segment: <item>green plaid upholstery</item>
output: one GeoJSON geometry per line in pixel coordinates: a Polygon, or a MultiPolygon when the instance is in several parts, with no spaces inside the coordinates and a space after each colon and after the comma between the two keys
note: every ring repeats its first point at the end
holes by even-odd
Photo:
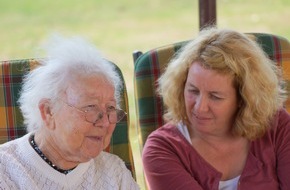
{"type": "MultiPolygon", "coordinates": [[[[162,126],[164,122],[162,118],[165,109],[163,103],[162,98],[156,95],[156,81],[164,70],[169,61],[172,57],[181,47],[187,43],[187,41],[181,42],[161,47],[151,50],[143,54],[140,52],[136,52],[134,56],[135,61],[134,66],[134,75],[135,97],[137,124],[136,124],[138,131],[140,147],[143,147],[148,135],[157,128],[162,126]]],[[[288,40],[282,37],[270,34],[256,33],[247,33],[251,38],[256,40],[262,47],[265,52],[269,55],[269,57],[282,67],[287,84],[286,84],[290,93],[290,44],[288,40]]],[[[285,104],[286,108],[290,114],[290,99],[289,97],[285,104]]]]}
{"type": "MultiPolygon", "coordinates": [[[[21,88],[23,76],[33,68],[37,67],[38,63],[35,59],[24,59],[22,60],[14,60],[4,61],[0,62],[0,144],[4,143],[10,140],[23,136],[26,132],[25,126],[23,124],[23,118],[17,103],[19,96],[19,92],[21,88]]],[[[117,125],[114,132],[112,137],[110,146],[105,150],[117,155],[122,159],[123,159],[127,167],[132,173],[133,177],[136,179],[132,152],[129,140],[129,109],[127,92],[124,78],[119,68],[114,64],[116,69],[120,76],[124,84],[121,95],[122,95],[121,108],[128,113],[126,117],[119,123],[117,125]]]]}

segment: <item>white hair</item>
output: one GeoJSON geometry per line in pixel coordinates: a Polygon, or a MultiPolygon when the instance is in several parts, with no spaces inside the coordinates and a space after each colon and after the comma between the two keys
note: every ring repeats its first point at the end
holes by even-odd
{"type": "Polygon", "coordinates": [[[39,109],[37,104],[43,99],[49,99],[53,102],[55,102],[59,96],[67,87],[71,79],[77,76],[88,76],[95,75],[105,77],[114,86],[115,92],[115,97],[118,105],[120,102],[120,91],[123,85],[115,66],[111,63],[103,58],[95,47],[80,37],[64,38],[58,35],[54,35],[50,39],[43,47],[43,49],[47,54],[45,59],[39,60],[40,65],[25,76],[20,96],[18,102],[24,118],[24,123],[26,126],[28,132],[33,131],[41,127],[43,123],[39,109]]]}

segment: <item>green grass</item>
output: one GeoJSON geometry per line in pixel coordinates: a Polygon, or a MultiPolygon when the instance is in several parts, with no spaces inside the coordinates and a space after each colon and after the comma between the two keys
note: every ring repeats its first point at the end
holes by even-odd
{"type": "MultiPolygon", "coordinates": [[[[30,58],[35,56],[35,48],[49,35],[53,32],[57,32],[67,35],[80,35],[85,37],[92,41],[103,53],[107,58],[114,62],[120,67],[124,74],[129,95],[129,99],[131,124],[131,137],[138,179],[137,180],[143,190],[144,188],[144,183],[142,175],[142,167],[135,126],[135,109],[133,79],[133,67],[132,52],[136,50],[146,51],[152,48],[168,44],[193,38],[197,35],[199,29],[198,6],[198,0],[119,0],[66,0],[56,1],[34,0],[0,0],[0,60],[30,58]]],[[[290,26],[288,20],[290,17],[290,0],[217,0],[217,19],[218,27],[222,28],[226,27],[238,30],[242,32],[261,32],[272,33],[280,35],[290,39],[290,26]]]]}

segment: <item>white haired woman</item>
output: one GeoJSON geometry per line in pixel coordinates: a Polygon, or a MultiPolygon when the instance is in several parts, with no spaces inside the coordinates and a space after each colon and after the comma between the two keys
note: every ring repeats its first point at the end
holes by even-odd
{"type": "Polygon", "coordinates": [[[25,78],[19,101],[25,124],[29,133],[21,138],[8,142],[0,146],[0,189],[117,189],[139,189],[130,172],[119,157],[103,151],[108,146],[117,122],[121,120],[126,113],[118,107],[122,82],[112,65],[102,58],[95,47],[81,38],[63,38],[58,36],[53,38],[46,46],[47,58],[40,62],[40,66],[30,72],[25,78]]]}

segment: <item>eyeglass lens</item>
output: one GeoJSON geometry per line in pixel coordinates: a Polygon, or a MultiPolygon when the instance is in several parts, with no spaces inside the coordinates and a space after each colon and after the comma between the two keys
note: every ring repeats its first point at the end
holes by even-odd
{"type": "Polygon", "coordinates": [[[94,123],[98,121],[104,117],[104,115],[107,115],[109,122],[113,124],[113,123],[117,123],[122,120],[125,115],[125,112],[122,110],[117,109],[108,111],[106,114],[105,114],[97,109],[92,109],[87,111],[85,116],[88,122],[94,123]]]}

